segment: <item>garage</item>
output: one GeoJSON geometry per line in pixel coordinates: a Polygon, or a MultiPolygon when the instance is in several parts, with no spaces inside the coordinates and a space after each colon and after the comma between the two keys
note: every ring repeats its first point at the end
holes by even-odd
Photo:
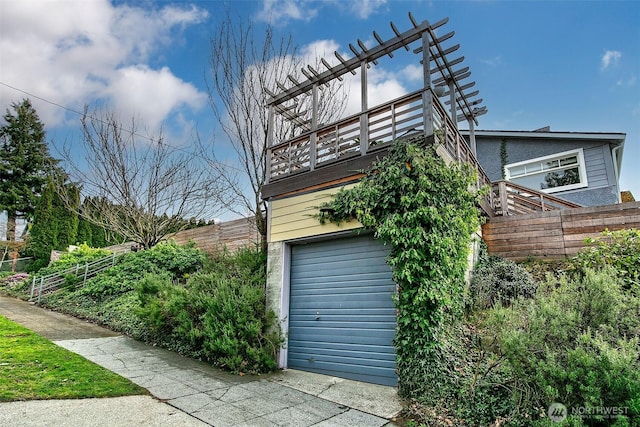
{"type": "Polygon", "coordinates": [[[288,367],[296,369],[373,383],[393,386],[397,384],[393,343],[395,331],[395,309],[392,297],[396,289],[389,266],[384,262],[389,249],[369,235],[356,236],[291,246],[288,352],[288,367]]]}

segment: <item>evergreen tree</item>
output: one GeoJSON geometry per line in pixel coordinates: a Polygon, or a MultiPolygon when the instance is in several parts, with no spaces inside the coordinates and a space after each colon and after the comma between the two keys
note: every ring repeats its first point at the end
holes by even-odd
{"type": "MultiPolygon", "coordinates": [[[[94,222],[86,220],[82,215],[92,215],[95,219],[100,217],[98,213],[89,214],[87,210],[94,210],[98,207],[106,206],[110,203],[103,199],[96,197],[85,197],[78,211],[80,212],[79,219],[77,239],[78,243],[87,243],[90,247],[99,248],[122,243],[123,237],[112,231],[108,230],[94,222]]],[[[107,221],[99,221],[107,224],[107,221]]]]}
{"type": "Polygon", "coordinates": [[[68,183],[63,186],[55,184],[54,179],[64,180],[64,177],[50,177],[43,189],[34,213],[33,225],[30,229],[28,248],[38,264],[46,265],[49,260],[51,250],[66,250],[69,245],[77,243],[78,219],[77,214],[66,207],[65,203],[58,192],[61,187],[67,192],[66,199],[70,200],[75,199],[79,206],[79,192],[76,186],[68,183]]]}
{"type": "Polygon", "coordinates": [[[20,103],[14,103],[10,106],[13,111],[7,110],[3,118],[5,122],[0,128],[0,211],[7,211],[8,222],[7,231],[7,240],[16,241],[15,230],[16,219],[20,215],[28,219],[33,216],[36,204],[46,180],[47,173],[52,170],[57,162],[50,155],[45,139],[45,132],[44,127],[31,103],[27,98],[20,103]]]}
{"type": "Polygon", "coordinates": [[[61,187],[67,193],[63,200],[57,192],[52,202],[56,225],[56,245],[53,249],[64,250],[70,245],[77,243],[77,235],[79,219],[77,213],[77,209],[80,204],[80,196],[78,188],[72,184],[68,183],[57,187],[59,192],[61,187]],[[70,200],[73,204],[70,209],[66,205],[70,200]]]}
{"type": "Polygon", "coordinates": [[[99,247],[93,243],[93,235],[92,231],[93,225],[89,222],[83,218],[79,218],[78,228],[77,235],[76,239],[79,244],[85,243],[91,247],[99,247]]]}
{"type": "Polygon", "coordinates": [[[50,253],[57,243],[56,238],[55,225],[53,220],[54,216],[53,207],[53,198],[55,194],[55,190],[52,191],[52,185],[47,185],[44,189],[34,212],[33,225],[29,231],[29,237],[28,250],[35,259],[34,263],[39,268],[47,265],[50,257],[50,253]]]}

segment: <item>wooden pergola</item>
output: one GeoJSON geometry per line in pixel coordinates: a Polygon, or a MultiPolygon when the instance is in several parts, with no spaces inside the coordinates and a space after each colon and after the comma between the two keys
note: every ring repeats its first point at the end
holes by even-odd
{"type": "MultiPolygon", "coordinates": [[[[360,157],[360,165],[368,161],[368,155],[389,146],[396,139],[420,136],[434,139],[443,149],[442,155],[452,160],[467,162],[475,166],[479,176],[477,186],[489,185],[490,181],[478,163],[475,154],[474,126],[478,124],[477,117],[488,112],[474,87],[476,82],[470,80],[471,73],[464,63],[464,56],[456,55],[461,45],[449,43],[456,32],[452,31],[442,33],[449,20],[445,18],[432,24],[425,20],[419,24],[409,12],[410,27],[402,33],[391,21],[392,38],[384,39],[374,30],[373,37],[378,44],[369,47],[359,38],[355,44],[348,44],[353,56],[348,59],[334,51],[337,65],[332,65],[324,58],[320,60],[326,70],[318,70],[309,64],[300,70],[305,79],[301,81],[289,74],[285,81],[276,82],[279,93],[266,92],[269,96],[269,130],[267,140],[267,182],[263,192],[263,198],[276,193],[272,185],[302,173],[323,169],[322,175],[329,179],[333,177],[328,166],[360,157]],[[401,49],[417,54],[422,68],[423,88],[381,105],[369,106],[367,77],[369,69],[384,57],[394,58],[394,52],[401,49]],[[360,72],[361,100],[360,112],[330,124],[319,123],[319,88],[341,79],[348,73],[355,75],[360,72]],[[283,141],[274,141],[274,126],[276,113],[296,126],[300,134],[283,141]],[[469,123],[470,143],[458,132],[458,122],[465,120],[469,123]],[[310,111],[297,113],[300,97],[310,99],[310,111]]],[[[491,210],[492,200],[487,200],[485,211],[491,210]]],[[[281,188],[291,189],[297,185],[290,183],[284,187],[279,183],[281,188]]]]}

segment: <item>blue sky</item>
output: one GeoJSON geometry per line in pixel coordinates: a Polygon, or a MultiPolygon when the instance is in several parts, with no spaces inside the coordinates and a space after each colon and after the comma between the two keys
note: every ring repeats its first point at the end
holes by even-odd
{"type": "MultiPolygon", "coordinates": [[[[640,81],[640,1],[466,1],[334,0],[312,1],[278,0],[177,2],[82,0],[28,0],[16,1],[0,0],[0,109],[30,94],[52,140],[79,143],[79,116],[70,110],[82,111],[84,105],[107,105],[125,117],[137,116],[151,135],[163,124],[169,142],[187,145],[195,129],[207,141],[215,139],[216,149],[230,161],[234,161],[227,143],[217,129],[208,100],[206,81],[210,53],[209,42],[227,5],[233,14],[253,20],[259,28],[271,21],[278,34],[290,34],[303,51],[325,51],[328,60],[335,49],[351,58],[348,46],[359,38],[371,46],[373,29],[384,38],[391,37],[390,20],[402,31],[409,28],[408,11],[419,21],[451,18],[446,29],[455,31],[454,43],[458,43],[489,113],[479,118],[479,129],[531,130],[547,126],[556,131],[595,132],[623,132],[627,134],[620,185],[640,199],[640,81]]],[[[415,88],[414,72],[419,59],[414,55],[401,55],[374,68],[370,80],[374,100],[397,96],[415,88]]]]}

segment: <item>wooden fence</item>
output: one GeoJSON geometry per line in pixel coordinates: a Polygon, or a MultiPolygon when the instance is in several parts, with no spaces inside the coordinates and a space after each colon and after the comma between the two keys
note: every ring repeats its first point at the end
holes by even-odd
{"type": "Polygon", "coordinates": [[[632,202],[613,205],[577,208],[515,216],[493,217],[482,227],[483,238],[487,245],[490,254],[505,257],[514,260],[522,260],[530,258],[539,259],[561,259],[575,254],[586,247],[584,240],[589,237],[596,237],[603,231],[607,229],[612,231],[621,229],[640,228],[640,202],[632,202]]]}
{"type": "Polygon", "coordinates": [[[240,219],[181,231],[167,237],[173,239],[179,244],[185,244],[192,240],[202,250],[209,253],[213,253],[220,250],[224,247],[231,251],[237,250],[238,248],[255,245],[259,242],[259,236],[254,221],[248,218],[240,219]]]}

